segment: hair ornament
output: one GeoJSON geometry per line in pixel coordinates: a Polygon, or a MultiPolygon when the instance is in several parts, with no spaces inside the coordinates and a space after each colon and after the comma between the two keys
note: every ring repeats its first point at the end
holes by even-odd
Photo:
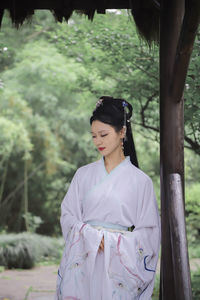
{"type": "Polygon", "coordinates": [[[123,101],[122,104],[123,107],[127,107],[128,105],[129,104],[125,101],[123,101]]]}
{"type": "Polygon", "coordinates": [[[96,109],[101,105],[103,105],[103,99],[101,98],[97,101],[96,105],[96,109]]]}

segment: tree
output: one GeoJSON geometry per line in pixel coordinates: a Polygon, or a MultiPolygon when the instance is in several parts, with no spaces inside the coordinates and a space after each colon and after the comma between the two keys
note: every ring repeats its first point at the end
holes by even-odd
{"type": "MultiPolygon", "coordinates": [[[[138,40],[134,27],[127,15],[122,14],[117,16],[112,13],[105,16],[100,15],[95,17],[93,24],[75,15],[68,24],[55,24],[49,12],[41,11],[36,16],[31,25],[25,26],[18,31],[9,27],[4,17],[4,25],[0,34],[1,38],[0,50],[2,54],[0,68],[0,123],[2,130],[2,134],[0,138],[1,204],[1,227],[7,225],[9,231],[21,231],[34,222],[34,216],[40,216],[43,222],[37,231],[42,233],[55,234],[59,233],[60,203],[68,187],[76,168],[97,159],[97,153],[92,146],[89,122],[89,117],[99,96],[104,95],[111,95],[124,98],[132,103],[134,110],[132,121],[140,167],[152,177],[156,186],[156,192],[159,199],[159,153],[158,144],[154,141],[159,139],[158,114],[158,58],[157,47],[150,52],[149,48],[138,40]],[[11,219],[8,214],[13,214],[11,219]],[[24,213],[27,218],[23,218],[24,213]]],[[[198,102],[198,84],[194,81],[199,63],[198,48],[192,62],[185,93],[186,115],[186,138],[190,139],[187,146],[197,153],[190,144],[195,141],[193,131],[198,144],[199,131],[198,116],[199,111],[198,102]]],[[[192,168],[193,164],[197,165],[198,157],[190,154],[186,158],[186,172],[189,184],[198,180],[199,167],[192,168]]]]}
{"type": "MultiPolygon", "coordinates": [[[[148,135],[153,135],[158,141],[159,125],[159,105],[158,48],[150,49],[140,41],[139,41],[131,19],[123,12],[120,16],[112,13],[106,18],[103,16],[96,16],[92,25],[84,22],[75,16],[70,25],[62,24],[57,26],[55,32],[47,32],[51,42],[54,42],[56,46],[64,55],[74,58],[90,70],[90,75],[80,79],[83,91],[87,88],[96,95],[107,94],[125,98],[133,104],[135,114],[133,122],[141,126],[141,132],[144,128],[149,129],[148,135]],[[96,79],[98,79],[98,85],[96,85],[96,79]]],[[[199,50],[199,33],[196,40],[192,57],[186,85],[185,97],[186,101],[185,106],[185,133],[185,146],[192,150],[199,155],[200,153],[200,132],[199,123],[200,107],[198,99],[199,97],[199,85],[197,80],[200,67],[199,50]]]]}

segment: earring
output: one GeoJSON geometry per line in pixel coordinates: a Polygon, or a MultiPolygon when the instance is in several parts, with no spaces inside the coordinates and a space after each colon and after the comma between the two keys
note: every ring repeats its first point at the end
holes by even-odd
{"type": "Polygon", "coordinates": [[[126,136],[127,128],[125,124],[123,127],[125,131],[124,134],[124,141],[127,141],[127,134],[126,136]]]}
{"type": "Polygon", "coordinates": [[[124,142],[122,138],[121,140],[121,146],[123,153],[124,151],[124,142]]]}

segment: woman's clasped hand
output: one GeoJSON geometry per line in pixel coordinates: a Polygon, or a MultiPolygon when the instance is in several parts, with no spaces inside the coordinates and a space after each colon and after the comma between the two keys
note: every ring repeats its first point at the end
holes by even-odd
{"type": "Polygon", "coordinates": [[[103,236],[99,247],[98,252],[103,251],[104,251],[104,236],[103,236]]]}

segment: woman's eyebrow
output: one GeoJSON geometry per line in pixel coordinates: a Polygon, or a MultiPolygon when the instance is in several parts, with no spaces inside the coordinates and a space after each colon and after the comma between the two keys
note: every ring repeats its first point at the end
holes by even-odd
{"type": "MultiPolygon", "coordinates": [[[[101,130],[97,132],[99,133],[104,132],[104,131],[109,132],[108,130],[101,130]]],[[[95,133],[91,131],[92,134],[96,134],[95,133]]]]}

